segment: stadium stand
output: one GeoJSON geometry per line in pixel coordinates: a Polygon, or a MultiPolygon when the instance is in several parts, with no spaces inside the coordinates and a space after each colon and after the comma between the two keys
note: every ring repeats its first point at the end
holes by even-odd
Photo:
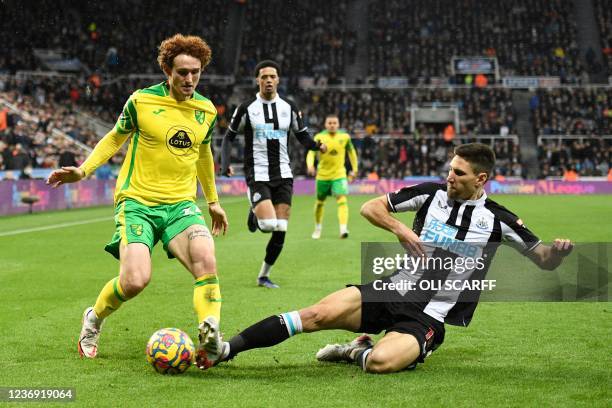
{"type": "Polygon", "coordinates": [[[559,88],[548,90],[540,89],[532,98],[531,105],[534,127],[537,134],[548,135],[560,135],[564,134],[583,135],[604,135],[612,133],[612,113],[608,107],[612,99],[612,88],[559,88]]]}
{"type": "MultiPolygon", "coordinates": [[[[74,147],[73,140],[91,148],[107,128],[113,125],[130,92],[163,80],[154,59],[158,40],[179,30],[204,36],[213,46],[214,59],[198,91],[213,100],[220,114],[217,135],[223,134],[237,102],[252,91],[252,70],[258,59],[271,58],[281,62],[284,88],[303,110],[304,118],[313,133],[320,130],[326,114],[334,111],[351,134],[361,157],[360,177],[398,177],[443,174],[453,143],[478,140],[492,144],[499,158],[495,177],[525,177],[522,149],[530,149],[539,161],[540,177],[563,177],[569,166],[580,176],[605,176],[610,168],[611,100],[612,90],[609,86],[591,87],[584,68],[592,63],[588,50],[579,48],[574,2],[567,0],[520,0],[513,2],[432,0],[367,2],[369,43],[360,43],[349,16],[349,2],[291,2],[289,10],[280,0],[257,2],[215,0],[200,8],[192,1],[181,2],[167,15],[159,14],[150,2],[127,1],[131,13],[110,13],[127,5],[115,0],[103,4],[42,0],[35,9],[10,0],[0,10],[5,50],[0,57],[0,82],[0,97],[18,108],[18,112],[8,111],[0,136],[3,161],[0,170],[22,166],[26,161],[35,167],[55,167],[68,149],[79,163],[87,149],[74,147]],[[450,76],[450,58],[457,55],[495,57],[499,61],[500,76],[532,76],[561,79],[536,86],[522,108],[514,90],[497,83],[460,82],[450,76]],[[458,110],[458,119],[445,141],[443,126],[413,121],[412,106],[452,106],[458,110]],[[235,64],[222,64],[229,10],[237,6],[244,11],[235,64]],[[81,63],[79,72],[65,75],[50,72],[39,49],[54,50],[68,64],[81,63]],[[360,63],[366,70],[348,86],[345,74],[360,63]],[[384,86],[375,79],[391,75],[403,78],[396,85],[384,86]],[[97,129],[82,127],[83,118],[97,118],[97,129]],[[226,82],[207,79],[207,74],[226,74],[226,82]],[[358,48],[366,46],[368,58],[357,60],[358,48]],[[221,72],[227,66],[235,66],[235,72],[221,72]],[[518,122],[527,122],[528,133],[518,122]],[[26,29],[36,23],[37,30],[26,29]],[[509,15],[514,23],[506,24],[509,15]]],[[[592,0],[609,75],[611,56],[610,11],[605,0],[592,0]]],[[[295,175],[305,175],[304,148],[293,139],[290,146],[295,175]]],[[[232,155],[237,164],[242,156],[241,144],[234,144],[232,155]]],[[[217,136],[214,146],[218,151],[220,140],[217,136]]]]}
{"type": "Polygon", "coordinates": [[[391,0],[383,2],[371,2],[369,11],[372,21],[370,29],[370,74],[380,76],[407,76],[414,85],[419,78],[446,77],[450,75],[449,69],[451,57],[483,55],[497,57],[504,74],[517,75],[549,75],[560,76],[563,83],[577,83],[584,69],[578,55],[575,24],[572,18],[573,2],[564,0],[522,0],[509,2],[465,0],[420,0],[412,2],[391,0]]]}
{"type": "MultiPolygon", "coordinates": [[[[612,9],[608,1],[604,0],[594,0],[595,9],[600,35],[601,45],[608,76],[612,75],[612,9]]],[[[586,58],[589,59],[594,59],[593,50],[587,51],[586,58]]]]}
{"type": "Polygon", "coordinates": [[[283,0],[273,0],[264,2],[251,1],[247,3],[247,17],[243,31],[242,49],[238,66],[238,76],[251,79],[256,63],[263,59],[274,59],[281,64],[283,77],[290,78],[299,75],[308,75],[333,81],[334,76],[343,76],[347,60],[352,61],[355,57],[355,33],[346,27],[346,16],[349,2],[345,0],[331,2],[323,0],[317,0],[305,2],[292,2],[289,9],[283,0]]]}
{"type": "Polygon", "coordinates": [[[88,73],[158,73],[159,69],[156,63],[156,49],[160,38],[165,38],[177,32],[186,32],[202,36],[214,45],[215,56],[208,71],[213,74],[219,70],[218,63],[223,45],[222,30],[227,23],[226,15],[230,2],[221,0],[207,1],[205,7],[193,0],[181,1],[160,13],[158,3],[135,1],[78,2],[67,0],[52,1],[43,0],[36,3],[36,7],[29,7],[24,3],[9,0],[9,5],[0,7],[0,18],[3,22],[2,26],[4,55],[0,57],[0,71],[15,72],[20,69],[44,68],[40,59],[35,57],[35,49],[56,50],[66,60],[77,58],[88,73]]]}

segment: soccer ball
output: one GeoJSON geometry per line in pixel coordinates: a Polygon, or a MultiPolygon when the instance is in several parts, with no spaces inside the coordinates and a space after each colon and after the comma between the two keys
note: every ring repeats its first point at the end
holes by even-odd
{"type": "Polygon", "coordinates": [[[179,374],[184,372],[193,363],[195,356],[195,349],[194,344],[188,335],[180,329],[174,328],[165,328],[157,331],[151,336],[147,344],[146,351],[147,360],[154,368],[158,372],[164,374],[179,374]]]}

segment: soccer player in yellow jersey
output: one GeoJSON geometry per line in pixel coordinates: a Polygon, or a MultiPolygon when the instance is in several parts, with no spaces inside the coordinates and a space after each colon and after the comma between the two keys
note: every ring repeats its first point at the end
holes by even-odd
{"type": "MultiPolygon", "coordinates": [[[[348,174],[351,181],[357,171],[357,155],[349,134],[339,128],[339,119],[337,115],[328,115],[325,120],[325,130],[315,135],[314,141],[327,145],[327,151],[320,154],[316,174],[315,230],[312,235],[312,239],[319,239],[321,235],[324,206],[324,202],[327,196],[332,195],[336,197],[338,218],[341,238],[348,238],[348,206],[347,202],[348,184],[345,162],[346,152],[348,155],[352,170],[348,174]]],[[[309,151],[306,158],[308,175],[315,176],[315,170],[314,164],[316,152],[309,151]]]]}
{"type": "Polygon", "coordinates": [[[105,319],[125,302],[140,293],[147,285],[151,277],[151,251],[160,238],[169,258],[177,258],[194,277],[193,303],[198,317],[200,342],[198,346],[196,362],[202,368],[215,362],[221,346],[219,327],[221,298],[217,274],[213,240],[200,209],[195,205],[198,178],[203,189],[212,221],[212,235],[226,232],[228,225],[225,213],[219,203],[215,184],[213,156],[210,145],[217,114],[212,102],[195,91],[202,72],[211,59],[211,49],[201,37],[177,34],[161,42],[157,61],[168,79],[164,82],[135,92],[130,96],[114,128],[100,140],[93,151],[80,167],[63,167],[51,173],[47,183],[55,187],[65,183],[77,182],[93,173],[97,167],[105,163],[129,140],[129,148],[118,177],[115,192],[115,214],[116,232],[105,249],[120,261],[120,275],[106,283],[93,306],[86,309],[83,316],[83,325],[78,344],[78,350],[82,357],[93,358],[97,355],[100,330],[105,319]]]}

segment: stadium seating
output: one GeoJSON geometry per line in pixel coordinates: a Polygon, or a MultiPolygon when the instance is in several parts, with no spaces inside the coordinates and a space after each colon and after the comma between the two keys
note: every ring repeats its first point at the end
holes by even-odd
{"type": "Polygon", "coordinates": [[[349,2],[345,0],[331,2],[322,0],[291,3],[289,10],[283,0],[261,2],[251,1],[247,3],[247,16],[243,30],[242,50],[238,66],[239,77],[251,78],[256,64],[261,59],[274,59],[282,65],[282,75],[289,78],[299,75],[322,77],[343,76],[347,58],[351,60],[355,54],[355,33],[346,28],[346,16],[349,2]]]}
{"type": "Polygon", "coordinates": [[[420,78],[445,77],[450,75],[450,61],[452,56],[475,56],[484,55],[497,57],[503,74],[522,75],[560,75],[562,82],[576,83],[584,69],[579,59],[576,38],[576,28],[572,18],[574,2],[561,0],[524,0],[508,2],[488,1],[419,0],[410,2],[398,0],[370,3],[369,15],[371,19],[369,69],[371,75],[382,76],[408,76],[413,84],[420,78]]]}
{"type": "MultiPolygon", "coordinates": [[[[608,1],[604,0],[594,0],[596,18],[597,20],[600,33],[600,37],[604,59],[604,63],[607,68],[607,74],[612,76],[612,9],[608,1]]],[[[586,56],[587,60],[595,58],[594,51],[587,51],[586,56]]]]}
{"type": "MultiPolygon", "coordinates": [[[[415,89],[406,90],[383,90],[379,89],[344,91],[335,90],[303,92],[300,96],[305,114],[312,128],[320,128],[326,114],[335,113],[340,116],[341,123],[352,133],[410,134],[410,108],[412,104],[452,103],[457,105],[461,112],[461,128],[457,133],[464,134],[499,134],[501,126],[506,126],[510,135],[514,130],[514,115],[510,90],[503,89],[455,88],[415,89]]],[[[420,133],[436,133],[423,127],[420,133]]]]}
{"type": "MultiPolygon", "coordinates": [[[[185,32],[203,36],[210,44],[214,44],[214,56],[221,55],[223,44],[221,33],[226,24],[229,2],[220,0],[206,1],[206,7],[195,1],[181,1],[161,12],[156,2],[128,2],[116,0],[101,2],[73,2],[66,0],[52,1],[44,0],[37,2],[36,7],[0,7],[0,17],[2,21],[3,55],[0,59],[0,72],[5,71],[12,73],[20,69],[34,69],[40,67],[34,55],[34,48],[61,49],[65,59],[78,58],[91,72],[130,73],[159,73],[155,51],[158,45],[158,38],[164,38],[177,32],[185,32]]],[[[208,72],[213,73],[220,69],[217,65],[219,58],[214,58],[208,72]]]]}
{"type": "Polygon", "coordinates": [[[548,90],[540,89],[531,101],[534,127],[536,134],[551,135],[569,134],[576,135],[603,135],[612,133],[612,114],[609,110],[609,103],[612,99],[612,88],[560,88],[548,90]]]}
{"type": "MultiPolygon", "coordinates": [[[[215,57],[206,74],[220,72],[219,57],[223,52],[228,12],[236,4],[245,7],[236,71],[236,86],[205,82],[199,90],[214,102],[220,114],[214,147],[218,158],[220,142],[236,104],[251,92],[252,69],[259,59],[274,58],[282,65],[282,76],[288,80],[286,90],[303,110],[305,120],[313,133],[321,130],[326,113],[338,113],[342,126],[352,133],[361,158],[360,177],[399,177],[443,174],[451,145],[443,140],[440,127],[417,123],[415,130],[411,126],[411,105],[455,104],[461,113],[455,142],[479,139],[492,144],[499,158],[496,173],[499,177],[524,177],[518,138],[502,136],[519,134],[519,121],[527,121],[535,136],[563,136],[537,140],[542,176],[561,176],[572,165],[579,176],[606,175],[610,164],[611,107],[612,91],[609,87],[592,88],[585,85],[585,70],[579,54],[584,53],[587,68],[594,64],[592,52],[578,49],[574,2],[566,0],[519,0],[514,2],[433,0],[369,2],[368,14],[369,28],[368,60],[357,61],[357,34],[349,29],[349,1],[292,3],[291,11],[279,0],[234,3],[215,0],[200,8],[192,1],[182,2],[165,14],[157,13],[152,3],[140,2],[127,13],[109,13],[126,6],[117,0],[101,4],[43,0],[34,8],[12,6],[0,8],[5,51],[0,57],[0,74],[43,68],[33,51],[38,48],[62,48],[63,58],[77,57],[88,69],[76,76],[48,76],[33,74],[0,77],[0,96],[11,100],[37,120],[9,120],[8,128],[0,132],[4,160],[0,169],[16,166],[12,155],[23,157],[22,151],[14,153],[18,144],[34,167],[55,167],[67,142],[49,129],[59,129],[88,146],[93,146],[100,137],[76,124],[76,110],[89,114],[112,126],[130,93],[162,79],[154,58],[158,39],[179,31],[201,34],[212,44],[215,57]],[[511,90],[499,87],[457,87],[444,85],[390,89],[373,86],[337,87],[334,78],[343,76],[349,66],[362,64],[373,77],[393,75],[408,77],[408,83],[419,84],[450,75],[449,62],[453,55],[481,55],[498,57],[501,75],[559,76],[563,83],[583,84],[569,87],[538,88],[526,112],[514,106],[511,90]],[[315,88],[299,89],[299,76],[313,77],[315,88]],[[24,29],[35,24],[38,30],[24,29]],[[509,15],[513,24],[506,24],[509,15]]],[[[595,17],[599,25],[604,61],[610,73],[612,15],[604,0],[594,0],[595,17]]],[[[305,175],[304,149],[295,139],[290,142],[295,175],[305,175]]],[[[233,149],[234,160],[239,163],[243,148],[238,142],[233,149]]],[[[76,150],[76,160],[82,159],[83,150],[76,150]]],[[[371,83],[372,78],[360,78],[363,83],[371,83]]]]}

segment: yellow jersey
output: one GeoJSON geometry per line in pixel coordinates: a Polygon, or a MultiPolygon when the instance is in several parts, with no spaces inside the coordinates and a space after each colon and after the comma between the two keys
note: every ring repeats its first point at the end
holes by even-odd
{"type": "MultiPolygon", "coordinates": [[[[179,102],[170,96],[166,82],[134,92],[129,98],[115,126],[115,133],[119,137],[131,136],[128,150],[117,179],[114,199],[116,204],[128,198],[134,199],[146,205],[171,204],[186,200],[195,201],[197,190],[197,178],[199,170],[196,164],[202,157],[201,146],[210,157],[208,165],[212,165],[212,156],[210,152],[210,143],[217,115],[216,108],[210,100],[195,92],[191,99],[179,102]]],[[[96,148],[90,157],[82,166],[86,174],[90,174],[102,157],[102,148],[99,155],[96,148]]],[[[213,191],[216,200],[216,189],[210,185],[213,191]]]]}
{"type": "MultiPolygon", "coordinates": [[[[326,130],[317,134],[314,138],[314,140],[326,145],[327,149],[325,153],[318,152],[319,156],[316,179],[319,180],[334,180],[346,177],[345,159],[347,152],[353,172],[357,173],[357,158],[356,151],[351,141],[350,135],[346,132],[342,130],[338,130],[335,134],[331,134],[326,130]]],[[[317,152],[313,151],[309,151],[307,158],[307,164],[309,167],[314,166],[314,160],[317,152]]]]}

